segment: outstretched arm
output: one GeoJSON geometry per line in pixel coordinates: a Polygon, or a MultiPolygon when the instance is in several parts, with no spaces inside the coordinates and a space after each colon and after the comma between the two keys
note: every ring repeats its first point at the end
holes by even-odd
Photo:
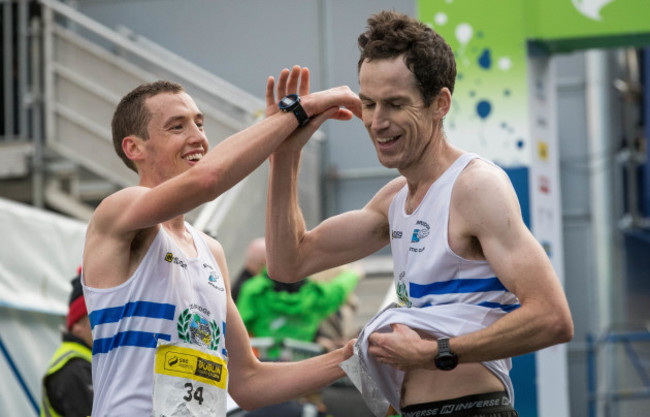
{"type": "MultiPolygon", "coordinates": [[[[188,162],[182,158],[189,152],[203,152],[203,148],[191,148],[191,141],[204,134],[202,125],[194,119],[163,126],[165,135],[182,135],[188,137],[185,155],[171,154],[168,159],[171,175],[182,172],[168,179],[149,177],[141,180],[140,186],[124,189],[106,198],[98,207],[89,223],[85,251],[94,255],[84,258],[85,281],[88,285],[99,288],[113,287],[125,281],[135,269],[139,260],[136,256],[124,258],[123,253],[130,253],[137,235],[137,243],[144,244],[152,239],[159,224],[181,216],[202,204],[218,197],[254,170],[299,126],[294,114],[279,112],[222,141],[192,166],[182,171],[179,167],[187,166],[188,162]]],[[[323,122],[319,118],[350,116],[359,109],[358,97],[347,86],[303,96],[304,109],[314,118],[313,125],[323,122]],[[353,110],[341,110],[339,106],[344,106],[353,110]]],[[[125,140],[130,152],[140,152],[147,156],[147,142],[128,136],[125,140]]],[[[286,82],[298,88],[299,80],[288,75],[286,82]]]]}
{"type": "Polygon", "coordinates": [[[227,284],[227,330],[226,345],[228,353],[229,393],[239,406],[248,410],[296,398],[323,388],[344,376],[339,364],[351,356],[353,341],[351,341],[343,348],[299,362],[261,362],[253,355],[248,334],[230,293],[230,281],[227,271],[227,267],[222,247],[211,238],[206,238],[218,263],[227,284]]]}
{"type": "MultiPolygon", "coordinates": [[[[123,199],[116,210],[110,218],[111,225],[123,232],[147,228],[188,212],[202,204],[219,196],[244,178],[260,165],[298,126],[298,122],[292,113],[277,112],[260,122],[229,137],[221,142],[190,169],[135,196],[123,199]]],[[[351,112],[339,108],[345,106],[358,111],[358,97],[345,86],[304,96],[302,100],[304,108],[313,118],[329,110],[328,116],[335,117],[340,113],[342,118],[351,116],[351,112]]],[[[295,74],[286,81],[296,89],[299,83],[295,74]]]]}

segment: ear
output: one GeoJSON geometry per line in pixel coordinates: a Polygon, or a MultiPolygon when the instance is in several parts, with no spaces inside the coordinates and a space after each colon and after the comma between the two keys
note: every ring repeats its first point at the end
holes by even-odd
{"type": "Polygon", "coordinates": [[[434,104],[436,109],[435,111],[436,115],[439,119],[443,119],[449,111],[451,106],[451,92],[447,87],[443,87],[436,97],[434,99],[434,104]]]}
{"type": "Polygon", "coordinates": [[[122,141],[122,148],[124,152],[128,159],[135,162],[143,159],[143,152],[144,152],[142,140],[135,136],[126,136],[122,141]]]}

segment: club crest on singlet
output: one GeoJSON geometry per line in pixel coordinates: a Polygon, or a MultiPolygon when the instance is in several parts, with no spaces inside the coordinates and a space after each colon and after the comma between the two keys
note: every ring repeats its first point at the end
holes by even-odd
{"type": "Polygon", "coordinates": [[[220,342],[221,331],[219,326],[216,321],[210,320],[203,314],[207,311],[199,306],[191,305],[190,307],[182,311],[179,315],[177,323],[178,336],[182,340],[188,343],[194,344],[212,350],[217,350],[220,342]]]}
{"type": "Polygon", "coordinates": [[[405,272],[403,271],[399,274],[399,279],[396,285],[396,290],[397,296],[401,304],[407,307],[412,307],[412,303],[409,298],[407,282],[404,282],[405,272]]]}

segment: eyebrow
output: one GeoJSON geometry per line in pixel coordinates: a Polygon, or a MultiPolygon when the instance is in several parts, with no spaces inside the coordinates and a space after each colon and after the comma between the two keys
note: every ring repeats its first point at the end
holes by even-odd
{"type": "MultiPolygon", "coordinates": [[[[163,125],[163,128],[167,128],[174,124],[175,123],[186,120],[187,118],[186,116],[182,115],[178,115],[176,116],[172,116],[167,119],[163,125]]],[[[202,113],[198,113],[194,116],[194,120],[198,119],[198,120],[202,121],[204,120],[204,116],[202,113]]]]}
{"type": "Polygon", "coordinates": [[[389,102],[393,102],[407,99],[407,97],[402,95],[399,95],[391,96],[377,100],[371,98],[361,93],[357,94],[361,100],[376,101],[389,102]]]}

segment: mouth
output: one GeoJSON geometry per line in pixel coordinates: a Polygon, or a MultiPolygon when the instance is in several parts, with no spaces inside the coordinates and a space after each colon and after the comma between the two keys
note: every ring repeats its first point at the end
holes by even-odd
{"type": "Polygon", "coordinates": [[[183,159],[189,162],[197,162],[203,157],[203,153],[201,152],[193,152],[183,157],[183,159]]]}
{"type": "Polygon", "coordinates": [[[376,139],[377,143],[382,145],[389,144],[398,140],[401,136],[399,135],[395,136],[387,137],[377,137],[376,139]]]}

